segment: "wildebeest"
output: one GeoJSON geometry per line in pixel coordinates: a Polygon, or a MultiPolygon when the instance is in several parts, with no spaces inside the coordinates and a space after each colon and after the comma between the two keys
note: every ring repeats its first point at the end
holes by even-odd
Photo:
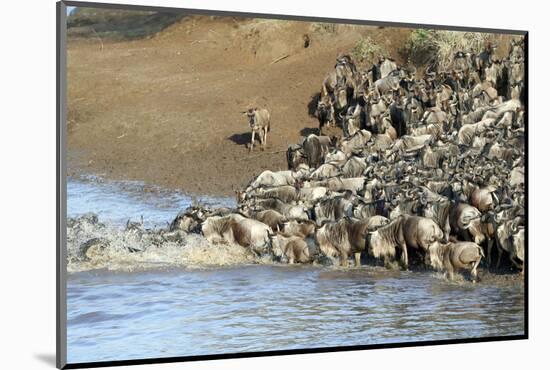
{"type": "Polygon", "coordinates": [[[430,265],[437,270],[445,271],[450,280],[454,280],[454,274],[461,270],[469,270],[472,281],[475,282],[477,278],[477,268],[481,260],[484,256],[482,248],[478,245],[472,242],[450,242],[445,244],[435,243],[430,246],[426,255],[426,264],[430,265]]]}
{"type": "Polygon", "coordinates": [[[289,170],[273,172],[274,171],[267,170],[261,173],[258,177],[253,180],[247,188],[246,192],[256,189],[263,186],[267,187],[271,187],[287,185],[292,185],[303,178],[308,172],[308,168],[301,165],[299,165],[296,171],[289,170]]]}
{"type": "Polygon", "coordinates": [[[382,95],[386,94],[388,92],[399,89],[399,84],[402,77],[402,71],[396,70],[386,76],[374,82],[374,86],[377,91],[382,95]]]}
{"type": "Polygon", "coordinates": [[[338,177],[334,177],[326,180],[322,183],[331,191],[336,192],[342,192],[349,191],[354,194],[358,193],[364,189],[366,182],[366,177],[344,178],[338,177]]]}
{"type": "Polygon", "coordinates": [[[445,236],[439,226],[432,220],[427,218],[416,216],[403,215],[390,223],[369,234],[368,239],[368,243],[369,253],[376,258],[382,258],[386,264],[389,258],[393,259],[396,255],[397,248],[399,248],[401,255],[401,264],[404,269],[408,269],[408,248],[415,250],[421,250],[425,252],[434,242],[442,240],[445,236]]]}
{"type": "Polygon", "coordinates": [[[310,176],[311,179],[322,179],[339,176],[342,172],[338,165],[333,163],[324,163],[311,173],[310,176]]]}
{"type": "Polygon", "coordinates": [[[372,135],[370,131],[364,130],[359,130],[353,135],[347,138],[341,140],[339,144],[342,151],[347,155],[351,154],[354,151],[359,149],[365,146],[367,142],[371,139],[372,135]]]}
{"type": "Polygon", "coordinates": [[[345,117],[341,117],[343,118],[342,129],[343,127],[344,136],[348,137],[353,135],[361,128],[362,116],[364,115],[364,111],[360,104],[356,104],[355,106],[349,107],[345,117]]]}
{"type": "Polygon", "coordinates": [[[249,206],[253,209],[263,209],[261,210],[271,209],[275,210],[283,215],[288,219],[299,220],[309,220],[308,209],[302,205],[298,205],[288,204],[276,198],[268,198],[266,199],[255,199],[248,204],[241,204],[241,206],[245,211],[249,206]]]}
{"type": "Polygon", "coordinates": [[[231,209],[222,207],[211,210],[205,207],[199,205],[195,205],[189,207],[177,215],[169,226],[169,231],[171,232],[179,230],[186,232],[199,232],[201,224],[207,217],[214,216],[226,216],[233,212],[231,209]]]}
{"type": "Polygon", "coordinates": [[[349,178],[358,177],[362,176],[366,169],[367,168],[366,159],[363,157],[351,156],[341,169],[342,175],[345,178],[349,178]]]}
{"type": "Polygon", "coordinates": [[[324,157],[330,150],[333,144],[333,139],[327,136],[319,136],[311,134],[305,138],[302,144],[303,151],[308,163],[309,167],[316,168],[322,164],[324,157]]]}
{"type": "Polygon", "coordinates": [[[396,131],[397,138],[401,137],[407,133],[407,129],[406,122],[407,121],[406,112],[400,99],[395,100],[389,107],[391,120],[392,125],[396,131]]]}
{"type": "Polygon", "coordinates": [[[517,218],[515,219],[506,221],[497,228],[498,258],[496,268],[500,266],[501,257],[503,252],[507,252],[510,260],[512,264],[520,269],[523,274],[524,268],[523,264],[524,262],[524,228],[519,225],[521,219],[517,218]]]}
{"type": "Polygon", "coordinates": [[[397,65],[393,59],[382,57],[379,65],[380,71],[380,77],[383,78],[387,76],[392,72],[398,69],[397,65]]]}
{"type": "Polygon", "coordinates": [[[335,117],[334,104],[330,96],[325,96],[319,100],[317,106],[316,113],[319,123],[319,135],[322,135],[322,131],[324,126],[335,126],[336,120],[335,122],[335,117]]]}
{"type": "Polygon", "coordinates": [[[327,198],[320,201],[315,205],[314,209],[315,219],[318,225],[322,225],[323,221],[333,221],[338,220],[346,216],[351,217],[353,210],[353,194],[349,191],[342,196],[336,196],[327,198]]]}
{"type": "Polygon", "coordinates": [[[270,227],[259,221],[247,218],[237,214],[233,214],[226,216],[214,216],[207,218],[201,227],[202,233],[208,242],[215,243],[226,242],[232,244],[237,244],[243,247],[251,249],[249,250],[258,255],[264,254],[268,252],[270,244],[270,235],[272,235],[272,231],[270,227]]]}
{"type": "MultiPolygon", "coordinates": [[[[471,227],[473,221],[481,217],[481,212],[476,208],[468,204],[464,203],[456,203],[452,205],[449,214],[449,220],[452,232],[456,235],[460,236],[464,239],[469,239],[468,231],[471,227]]],[[[481,242],[480,240],[476,240],[476,242],[481,242]]]]}
{"type": "Polygon", "coordinates": [[[243,192],[237,191],[238,197],[238,202],[243,202],[249,199],[255,198],[264,199],[271,198],[275,198],[279,199],[284,202],[289,203],[297,201],[299,198],[299,193],[294,185],[279,185],[281,186],[265,187],[259,187],[253,188],[248,192],[243,192]]]}
{"type": "Polygon", "coordinates": [[[346,267],[348,266],[348,257],[354,253],[356,267],[360,265],[360,253],[366,249],[366,236],[368,232],[368,223],[366,220],[360,221],[353,221],[348,218],[344,218],[336,222],[328,222],[318,229],[315,235],[315,239],[318,244],[321,251],[328,257],[340,257],[340,264],[346,267]]]}
{"type": "Polygon", "coordinates": [[[310,220],[306,221],[299,222],[294,220],[290,220],[292,221],[286,222],[283,226],[282,232],[286,235],[290,235],[299,236],[303,238],[306,238],[314,235],[316,228],[316,223],[310,220]]]}
{"type": "Polygon", "coordinates": [[[273,232],[281,231],[285,223],[289,221],[285,216],[278,212],[269,208],[268,210],[258,211],[254,211],[250,212],[249,217],[259,221],[267,225],[271,228],[273,232]]]}
{"type": "Polygon", "coordinates": [[[469,124],[464,124],[460,129],[458,133],[458,144],[463,145],[470,146],[475,137],[481,134],[491,127],[495,123],[495,119],[491,118],[488,118],[475,123],[469,124]]]}
{"type": "Polygon", "coordinates": [[[315,186],[313,187],[301,187],[298,192],[298,196],[299,200],[305,203],[309,203],[311,204],[322,198],[326,196],[328,192],[327,188],[323,186],[315,186]]]}
{"type": "Polygon", "coordinates": [[[461,194],[461,201],[469,201],[472,206],[476,207],[479,211],[484,212],[491,209],[498,204],[498,199],[495,193],[498,188],[494,185],[490,185],[482,187],[464,178],[461,183],[454,183],[455,192],[457,188],[461,194]]]}
{"type": "Polygon", "coordinates": [[[293,144],[288,146],[287,151],[287,162],[289,170],[296,170],[299,165],[308,163],[307,159],[301,145],[297,144],[293,144]]]}
{"type": "Polygon", "coordinates": [[[272,250],[275,257],[281,258],[282,261],[288,261],[289,264],[300,263],[307,263],[312,261],[312,253],[310,253],[310,247],[303,238],[296,236],[287,236],[280,234],[276,234],[271,239],[272,250]]]}
{"type": "Polygon", "coordinates": [[[251,141],[249,149],[251,152],[253,149],[256,132],[258,134],[260,141],[263,150],[267,144],[267,134],[271,128],[271,118],[270,114],[267,109],[263,108],[262,109],[256,108],[251,108],[246,111],[246,114],[249,120],[249,125],[251,129],[251,141]]]}

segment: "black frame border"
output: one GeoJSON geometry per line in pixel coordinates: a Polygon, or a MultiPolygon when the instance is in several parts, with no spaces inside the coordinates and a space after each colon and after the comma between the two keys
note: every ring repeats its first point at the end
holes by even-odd
{"type": "Polygon", "coordinates": [[[529,52],[528,31],[524,30],[501,29],[460,26],[421,24],[307,16],[225,11],[220,10],[183,8],[74,1],[58,1],[56,5],[57,30],[56,35],[57,56],[56,67],[56,129],[57,133],[56,148],[56,218],[57,222],[56,247],[56,367],[60,369],[73,369],[167,363],[228,359],[307,354],[353,351],[375,349],[416,347],[440,345],[478,343],[529,339],[529,301],[528,297],[529,257],[529,113],[528,105],[529,85],[529,52]],[[441,340],[330,347],[218,354],[157,358],[75,363],[67,363],[66,286],[67,277],[66,264],[66,121],[67,87],[66,64],[67,47],[66,10],[67,6],[181,13],[196,15],[273,19],[314,22],[324,22],[388,27],[417,28],[455,31],[506,34],[524,36],[525,64],[525,183],[525,219],[526,233],[525,237],[524,314],[524,335],[500,336],[441,340]]]}

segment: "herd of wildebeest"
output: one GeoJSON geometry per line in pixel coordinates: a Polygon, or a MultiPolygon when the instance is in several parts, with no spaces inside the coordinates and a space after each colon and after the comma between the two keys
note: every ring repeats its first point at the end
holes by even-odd
{"type": "MultiPolygon", "coordinates": [[[[233,243],[249,249],[251,253],[270,257],[281,263],[307,263],[327,261],[347,267],[352,255],[357,266],[363,263],[408,268],[409,263],[442,271],[452,280],[459,271],[468,271],[472,280],[477,281],[477,269],[480,263],[490,270],[523,272],[525,230],[524,45],[523,40],[512,40],[506,59],[497,59],[494,44],[488,44],[480,54],[457,50],[450,65],[445,68],[434,64],[420,73],[413,69],[401,68],[391,58],[382,58],[368,70],[360,70],[349,55],[338,56],[334,69],[323,80],[318,100],[316,115],[319,121],[319,135],[310,134],[299,144],[289,146],[287,152],[288,170],[262,172],[237,194],[237,208],[211,208],[195,204],[178,214],[166,232],[200,233],[211,243],[233,243]],[[329,126],[341,126],[343,135],[323,136],[329,126]]],[[[270,112],[260,107],[245,110],[252,133],[251,151],[256,134],[264,147],[270,127],[270,112]]]]}

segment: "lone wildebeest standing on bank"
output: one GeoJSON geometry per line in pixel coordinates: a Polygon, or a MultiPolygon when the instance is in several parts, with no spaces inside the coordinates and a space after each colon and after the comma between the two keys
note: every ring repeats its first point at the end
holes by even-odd
{"type": "Polygon", "coordinates": [[[250,108],[245,112],[249,120],[249,125],[252,131],[251,140],[249,151],[252,151],[254,146],[255,134],[258,133],[262,147],[262,151],[265,147],[267,142],[267,134],[270,130],[270,114],[267,109],[250,108]]]}

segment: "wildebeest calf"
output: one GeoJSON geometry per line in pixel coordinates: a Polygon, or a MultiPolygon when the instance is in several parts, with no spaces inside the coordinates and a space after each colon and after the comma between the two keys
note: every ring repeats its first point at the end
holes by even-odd
{"type": "Polygon", "coordinates": [[[478,245],[472,242],[451,242],[446,244],[435,243],[429,247],[426,256],[426,263],[438,270],[445,271],[450,280],[454,280],[454,274],[462,270],[469,270],[472,281],[475,282],[477,278],[477,268],[481,260],[484,256],[482,248],[478,245]]]}
{"type": "Polygon", "coordinates": [[[272,248],[273,254],[277,257],[281,258],[282,261],[288,261],[289,264],[300,263],[307,263],[312,261],[309,246],[303,238],[296,236],[286,236],[278,234],[271,238],[272,248]]]}

